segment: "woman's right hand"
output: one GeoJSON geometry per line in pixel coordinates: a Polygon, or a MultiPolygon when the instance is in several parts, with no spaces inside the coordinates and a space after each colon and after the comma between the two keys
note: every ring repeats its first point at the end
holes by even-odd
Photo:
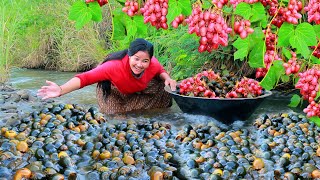
{"type": "Polygon", "coordinates": [[[54,98],[57,97],[61,96],[62,90],[60,86],[53,82],[46,80],[46,84],[47,82],[48,86],[42,86],[40,90],[39,88],[37,95],[42,97],[42,99],[54,98]]]}

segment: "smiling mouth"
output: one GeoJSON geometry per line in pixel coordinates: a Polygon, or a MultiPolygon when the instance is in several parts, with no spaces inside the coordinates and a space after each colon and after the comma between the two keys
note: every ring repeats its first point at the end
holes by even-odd
{"type": "Polygon", "coordinates": [[[135,70],[139,71],[139,72],[143,70],[143,69],[137,67],[133,67],[135,68],[135,70]]]}

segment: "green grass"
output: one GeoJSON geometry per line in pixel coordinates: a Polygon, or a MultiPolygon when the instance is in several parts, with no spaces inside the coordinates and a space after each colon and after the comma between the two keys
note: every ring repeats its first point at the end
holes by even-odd
{"type": "Polygon", "coordinates": [[[6,81],[10,71],[10,67],[14,66],[30,68],[38,68],[65,71],[83,71],[88,69],[92,66],[102,61],[106,53],[104,45],[104,39],[100,38],[101,34],[106,34],[100,31],[101,25],[92,22],[82,29],[78,31],[74,28],[74,23],[68,19],[69,8],[75,0],[63,0],[59,1],[39,0],[34,1],[26,0],[3,0],[0,9],[1,17],[0,21],[1,25],[0,38],[0,71],[2,75],[0,81],[2,82],[6,81]]]}

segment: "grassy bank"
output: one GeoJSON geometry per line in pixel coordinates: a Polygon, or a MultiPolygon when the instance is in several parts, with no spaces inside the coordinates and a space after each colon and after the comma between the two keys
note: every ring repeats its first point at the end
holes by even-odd
{"type": "Polygon", "coordinates": [[[8,73],[10,67],[14,66],[30,68],[35,68],[48,69],[62,71],[81,71],[89,69],[102,60],[106,53],[105,40],[108,36],[103,26],[111,22],[105,21],[98,24],[91,23],[84,28],[78,31],[74,28],[74,24],[68,18],[69,9],[73,1],[68,0],[56,1],[41,0],[33,1],[28,0],[22,1],[17,1],[3,0],[1,6],[1,40],[1,52],[0,56],[1,60],[0,68],[1,74],[7,74],[6,76],[1,76],[1,82],[5,81],[8,77],[8,73]]]}

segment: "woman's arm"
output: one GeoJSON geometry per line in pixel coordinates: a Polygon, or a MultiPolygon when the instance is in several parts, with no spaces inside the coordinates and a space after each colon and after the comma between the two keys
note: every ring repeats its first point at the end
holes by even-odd
{"type": "Polygon", "coordinates": [[[176,86],[177,84],[175,80],[171,79],[171,77],[165,72],[164,72],[160,74],[160,78],[165,81],[166,82],[164,82],[166,86],[169,85],[172,91],[175,91],[176,90],[176,86]]]}
{"type": "Polygon", "coordinates": [[[60,86],[55,83],[50,81],[46,81],[46,83],[49,85],[45,86],[42,86],[40,90],[39,88],[37,95],[42,97],[42,99],[54,98],[68,93],[76,90],[80,88],[80,80],[78,77],[74,77],[64,84],[60,86]]]}

